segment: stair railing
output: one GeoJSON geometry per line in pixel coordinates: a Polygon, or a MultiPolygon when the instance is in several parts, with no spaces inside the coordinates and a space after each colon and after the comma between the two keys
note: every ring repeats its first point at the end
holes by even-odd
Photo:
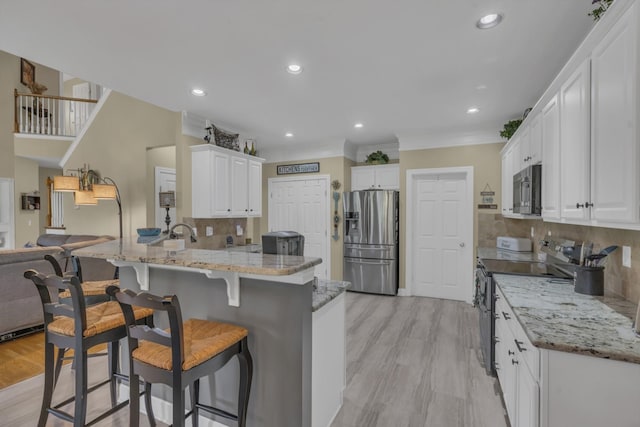
{"type": "Polygon", "coordinates": [[[14,133],[72,137],[77,136],[88,119],[98,100],[46,95],[19,93],[14,89],[14,133]]]}

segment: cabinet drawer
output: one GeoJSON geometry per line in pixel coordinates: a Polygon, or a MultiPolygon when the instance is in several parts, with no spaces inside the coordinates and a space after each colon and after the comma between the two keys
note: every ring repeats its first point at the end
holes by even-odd
{"type": "Polygon", "coordinates": [[[496,291],[498,298],[496,302],[496,313],[504,322],[509,328],[513,336],[514,342],[518,352],[518,359],[522,361],[529,369],[533,377],[538,381],[540,372],[540,350],[531,343],[526,334],[501,291],[497,286],[496,291]]]}

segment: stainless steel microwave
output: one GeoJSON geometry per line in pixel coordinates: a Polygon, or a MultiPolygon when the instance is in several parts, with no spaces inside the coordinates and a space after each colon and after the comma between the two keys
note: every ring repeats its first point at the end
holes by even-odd
{"type": "Polygon", "coordinates": [[[530,215],[541,215],[541,164],[528,166],[513,176],[513,212],[516,213],[530,215]]]}

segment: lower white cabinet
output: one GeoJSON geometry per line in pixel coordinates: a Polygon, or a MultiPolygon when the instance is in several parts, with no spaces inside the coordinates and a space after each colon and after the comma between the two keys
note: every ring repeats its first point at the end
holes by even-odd
{"type": "Polygon", "coordinates": [[[531,344],[500,291],[498,290],[498,298],[496,304],[495,347],[496,367],[508,416],[512,427],[539,427],[539,386],[538,382],[539,368],[539,351],[531,344]]]}
{"type": "Polygon", "coordinates": [[[192,218],[254,217],[261,216],[262,178],[262,159],[208,144],[191,146],[192,156],[192,218]]]}
{"type": "Polygon", "coordinates": [[[638,427],[640,423],[640,412],[637,408],[640,401],[640,364],[624,362],[554,350],[540,349],[532,345],[500,289],[497,289],[495,336],[496,369],[511,427],[565,427],[569,426],[592,427],[612,426],[621,427],[638,427]]]}

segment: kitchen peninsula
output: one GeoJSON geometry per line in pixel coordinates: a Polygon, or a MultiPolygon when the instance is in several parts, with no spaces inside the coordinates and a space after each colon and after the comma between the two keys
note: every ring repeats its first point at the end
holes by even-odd
{"type": "MultiPolygon", "coordinates": [[[[170,251],[159,245],[138,244],[134,238],[126,238],[78,250],[75,255],[105,259],[120,267],[121,287],[136,290],[146,290],[157,295],[176,294],[179,298],[184,318],[194,317],[229,322],[246,327],[249,331],[249,346],[254,359],[254,369],[247,421],[250,426],[312,426],[312,419],[331,419],[339,407],[344,379],[344,291],[347,287],[341,282],[326,282],[314,292],[314,267],[323,261],[316,258],[218,250],[186,249],[179,251],[170,251]],[[332,405],[315,403],[322,396],[312,396],[312,370],[316,368],[316,362],[326,357],[339,362],[332,370],[341,380],[332,405]],[[341,322],[331,324],[332,331],[319,331],[315,315],[328,310],[337,310],[341,322]],[[315,336],[337,336],[337,345],[326,344],[327,348],[319,348],[315,336]],[[312,354],[316,355],[321,350],[322,357],[314,357],[312,366],[312,354]],[[332,413],[319,414],[328,410],[332,413]]],[[[213,397],[213,405],[233,413],[237,396],[237,362],[233,360],[208,380],[203,378],[204,400],[213,397]]],[[[164,386],[153,387],[154,405],[162,406],[156,413],[160,420],[167,409],[171,394],[164,386]]]]}

